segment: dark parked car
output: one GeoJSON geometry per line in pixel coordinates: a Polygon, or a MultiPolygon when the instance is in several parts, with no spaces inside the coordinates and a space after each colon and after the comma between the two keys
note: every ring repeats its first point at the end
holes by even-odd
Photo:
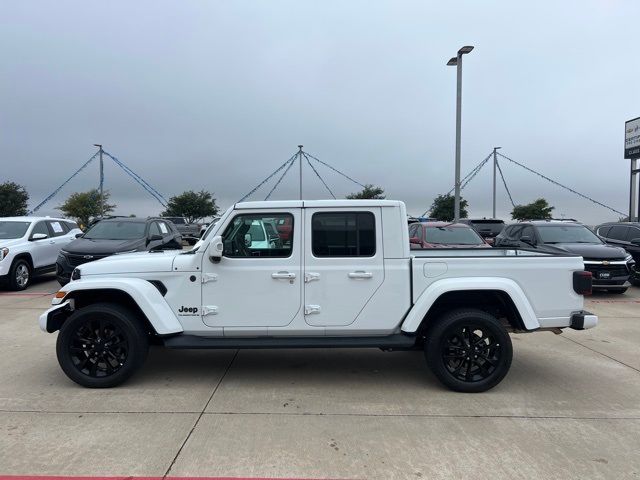
{"type": "Polygon", "coordinates": [[[498,219],[488,219],[485,218],[481,219],[461,219],[460,223],[469,225],[475,229],[484,239],[488,244],[493,245],[495,238],[503,229],[505,225],[505,221],[498,219]]]}
{"type": "Polygon", "coordinates": [[[180,234],[172,223],[161,218],[150,218],[146,219],[132,218],[106,218],[95,223],[81,236],[68,244],[59,252],[56,263],[56,276],[59,283],[64,285],[70,281],[72,272],[77,266],[115,254],[119,254],[162,249],[182,249],[182,239],[180,234]]]}
{"type": "Polygon", "coordinates": [[[584,258],[585,269],[593,274],[593,289],[607,290],[616,293],[624,293],[629,286],[629,277],[635,265],[633,258],[622,248],[608,245],[584,225],[571,221],[535,220],[509,225],[496,237],[495,247],[520,247],[548,253],[568,253],[580,255],[584,258]]]}
{"type": "MultiPolygon", "coordinates": [[[[637,265],[640,260],[640,222],[610,222],[599,226],[595,228],[595,232],[608,244],[624,248],[628,253],[632,255],[637,265]]],[[[636,285],[640,285],[640,275],[635,266],[632,275],[632,282],[636,285]]]]}
{"type": "Polygon", "coordinates": [[[434,222],[424,222],[409,224],[410,249],[437,248],[491,248],[476,231],[467,225],[461,224],[454,224],[446,222],[432,221],[434,222]]]}

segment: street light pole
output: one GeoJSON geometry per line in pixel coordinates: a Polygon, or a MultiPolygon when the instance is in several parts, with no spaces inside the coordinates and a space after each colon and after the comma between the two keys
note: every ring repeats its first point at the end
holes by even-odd
{"type": "Polygon", "coordinates": [[[303,145],[298,145],[299,150],[298,154],[299,158],[299,199],[302,200],[302,151],[303,145]]]}
{"type": "Polygon", "coordinates": [[[495,219],[496,217],[496,181],[497,159],[497,150],[501,148],[502,147],[494,147],[493,152],[493,201],[492,218],[495,219]]]}
{"type": "Polygon", "coordinates": [[[462,55],[469,53],[473,50],[474,46],[464,46],[457,52],[457,56],[450,59],[447,66],[457,66],[457,81],[456,104],[456,141],[455,164],[455,179],[454,214],[454,222],[458,222],[460,218],[460,171],[461,167],[460,163],[461,151],[461,114],[462,92],[462,55]]]}
{"type": "Polygon", "coordinates": [[[104,211],[103,188],[104,180],[103,157],[103,149],[101,144],[95,144],[93,145],[99,148],[99,154],[100,170],[99,175],[100,179],[99,186],[99,190],[100,200],[99,198],[100,206],[100,214],[101,218],[104,217],[104,211]]]}

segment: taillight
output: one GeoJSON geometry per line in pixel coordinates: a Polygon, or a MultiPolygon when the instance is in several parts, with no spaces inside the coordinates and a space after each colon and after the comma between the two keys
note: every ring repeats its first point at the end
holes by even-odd
{"type": "Polygon", "coordinates": [[[576,293],[582,295],[590,295],[592,292],[592,273],[588,271],[573,271],[573,288],[576,293]]]}

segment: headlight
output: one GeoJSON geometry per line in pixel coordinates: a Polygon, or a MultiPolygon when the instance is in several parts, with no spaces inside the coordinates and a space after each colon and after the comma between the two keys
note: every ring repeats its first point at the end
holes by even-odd
{"type": "Polygon", "coordinates": [[[79,280],[81,277],[81,271],[79,268],[75,268],[72,273],[71,276],[71,280],[79,280]]]}
{"type": "Polygon", "coordinates": [[[127,254],[131,253],[135,253],[138,251],[135,249],[132,250],[119,252],[115,252],[115,255],[127,254]]]}
{"type": "Polygon", "coordinates": [[[8,254],[9,253],[9,249],[5,247],[4,248],[0,248],[0,261],[4,259],[8,254]]]}
{"type": "Polygon", "coordinates": [[[628,255],[625,257],[625,261],[628,262],[633,262],[633,258],[632,255],[628,255]]]}

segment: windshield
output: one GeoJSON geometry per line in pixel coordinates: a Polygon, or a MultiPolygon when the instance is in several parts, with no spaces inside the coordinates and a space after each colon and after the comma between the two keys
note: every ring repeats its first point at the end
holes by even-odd
{"type": "Polygon", "coordinates": [[[101,221],[89,229],[82,238],[98,240],[126,240],[142,238],[145,236],[145,232],[146,222],[118,221],[101,221]]]}
{"type": "Polygon", "coordinates": [[[538,227],[540,237],[543,243],[549,244],[558,243],[584,243],[601,244],[603,243],[596,235],[583,225],[544,225],[538,227]]]}
{"type": "Polygon", "coordinates": [[[15,239],[20,238],[24,236],[31,222],[9,221],[0,221],[0,239],[15,239]]]}
{"type": "Polygon", "coordinates": [[[432,244],[444,244],[467,245],[480,245],[484,243],[483,241],[475,231],[470,228],[464,227],[426,227],[426,237],[425,241],[432,244]]]}

